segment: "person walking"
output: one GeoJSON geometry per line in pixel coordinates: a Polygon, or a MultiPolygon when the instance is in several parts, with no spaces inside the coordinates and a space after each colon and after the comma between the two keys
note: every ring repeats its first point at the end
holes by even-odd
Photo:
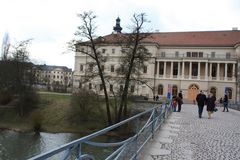
{"type": "Polygon", "coordinates": [[[227,112],[229,112],[228,107],[228,97],[226,93],[223,100],[223,104],[224,108],[223,111],[224,113],[226,108],[227,112]]]}
{"type": "Polygon", "coordinates": [[[206,99],[207,110],[208,114],[208,119],[211,119],[211,114],[213,113],[215,106],[216,97],[211,93],[207,96],[209,97],[206,99]]]}
{"type": "Polygon", "coordinates": [[[203,110],[206,100],[206,96],[202,91],[202,89],[198,95],[197,95],[196,99],[198,107],[198,110],[199,118],[202,118],[202,114],[203,110]]]}
{"type": "Polygon", "coordinates": [[[178,112],[180,112],[181,111],[181,107],[183,103],[183,97],[182,92],[181,90],[178,94],[177,100],[178,102],[178,112]]]}
{"type": "Polygon", "coordinates": [[[177,102],[177,97],[175,96],[172,97],[172,102],[173,112],[176,112],[177,102]]]}

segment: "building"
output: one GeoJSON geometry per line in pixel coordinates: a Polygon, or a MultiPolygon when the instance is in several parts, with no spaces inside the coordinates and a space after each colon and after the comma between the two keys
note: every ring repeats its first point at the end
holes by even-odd
{"type": "MultiPolygon", "coordinates": [[[[226,93],[229,94],[229,99],[234,102],[239,101],[239,85],[240,81],[239,77],[240,73],[239,68],[240,44],[240,31],[235,28],[233,30],[223,31],[211,31],[189,32],[168,32],[150,33],[152,34],[141,42],[152,54],[152,58],[144,69],[143,74],[141,78],[147,80],[148,85],[142,84],[132,84],[131,91],[133,94],[153,97],[153,94],[158,95],[162,98],[166,98],[169,93],[176,95],[181,89],[185,100],[193,101],[200,90],[202,90],[207,94],[210,92],[214,93],[218,99],[226,93]],[[148,86],[152,86],[156,90],[151,90],[148,86]]],[[[117,76],[115,71],[118,66],[118,60],[123,50],[120,46],[115,43],[117,38],[122,35],[120,24],[120,20],[118,17],[116,25],[112,34],[101,37],[102,43],[98,44],[98,50],[104,55],[108,57],[108,61],[105,63],[104,70],[108,75],[117,76]]],[[[91,60],[91,59],[77,50],[75,57],[75,69],[73,85],[76,88],[82,87],[81,78],[85,75],[88,64],[91,60]]],[[[101,85],[98,79],[96,79],[84,85],[91,89],[96,91],[101,95],[101,85]]],[[[114,84],[114,86],[109,86],[110,89],[117,89],[122,84],[114,84]]],[[[81,48],[81,44],[79,44],[78,48],[83,50],[88,48],[81,48]]]]}
{"type": "Polygon", "coordinates": [[[72,69],[70,69],[64,66],[59,66],[41,65],[36,65],[36,82],[37,84],[43,86],[41,87],[46,87],[50,90],[60,90],[65,89],[72,86],[72,69]]]}

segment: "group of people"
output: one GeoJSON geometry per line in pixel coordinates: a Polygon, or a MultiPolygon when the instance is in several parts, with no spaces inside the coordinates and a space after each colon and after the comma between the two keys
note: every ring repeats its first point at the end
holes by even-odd
{"type": "MultiPolygon", "coordinates": [[[[202,118],[202,114],[204,106],[205,105],[207,106],[208,118],[210,119],[212,114],[216,108],[215,109],[216,105],[216,98],[211,92],[208,96],[207,98],[205,94],[204,94],[202,90],[201,90],[199,94],[197,95],[196,99],[198,107],[198,110],[199,118],[202,118]]],[[[227,113],[228,111],[228,98],[227,94],[225,94],[223,100],[222,97],[219,101],[221,106],[223,103],[224,110],[223,108],[223,112],[224,112],[226,108],[227,113]]]]}
{"type": "Polygon", "coordinates": [[[177,112],[175,111],[180,112],[181,111],[181,107],[183,103],[183,97],[182,92],[181,90],[178,94],[178,96],[173,96],[172,98],[172,102],[173,112],[177,112]],[[178,111],[177,109],[178,106],[178,111]]]}

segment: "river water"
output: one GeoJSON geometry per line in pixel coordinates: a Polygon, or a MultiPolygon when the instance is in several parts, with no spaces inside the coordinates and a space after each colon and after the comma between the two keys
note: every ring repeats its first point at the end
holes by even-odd
{"type": "MultiPolygon", "coordinates": [[[[57,134],[49,133],[40,133],[40,135],[37,135],[33,133],[22,133],[6,130],[2,130],[4,131],[0,131],[0,160],[24,160],[32,157],[41,153],[43,153],[50,150],[77,139],[81,137],[81,135],[79,134],[67,133],[55,133],[57,134]]],[[[107,149],[105,149],[85,147],[85,150],[95,155],[97,159],[101,159],[113,151],[111,148],[107,149]]],[[[106,141],[110,142],[116,141],[112,138],[106,137],[102,137],[101,136],[100,141],[106,141]]],[[[57,158],[50,158],[53,159],[59,159],[57,158]]]]}
{"type": "Polygon", "coordinates": [[[40,135],[37,135],[33,133],[21,133],[5,130],[4,131],[0,131],[0,159],[3,160],[22,160],[30,158],[35,155],[48,151],[57,147],[61,145],[69,142],[73,140],[77,139],[81,137],[82,136],[78,134],[66,133],[59,133],[55,134],[49,133],[40,133],[40,135]]]}

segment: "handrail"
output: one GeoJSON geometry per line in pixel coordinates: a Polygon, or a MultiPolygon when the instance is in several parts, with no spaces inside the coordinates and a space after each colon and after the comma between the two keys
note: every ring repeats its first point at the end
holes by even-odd
{"type": "Polygon", "coordinates": [[[86,159],[83,157],[88,157],[88,159],[95,160],[94,155],[90,155],[86,153],[82,153],[82,147],[81,149],[82,144],[87,144],[91,146],[98,147],[116,147],[116,146],[120,147],[105,159],[125,159],[122,157],[128,157],[128,159],[134,159],[138,154],[150,138],[153,137],[154,133],[161,125],[171,112],[171,107],[164,104],[157,107],[153,107],[153,108],[138,114],[125,120],[96,132],[71,142],[63,145],[57,148],[41,154],[31,158],[28,160],[43,160],[65,151],[66,153],[63,159],[67,159],[73,154],[80,160],[86,159]],[[133,136],[120,142],[110,143],[106,143],[92,142],[91,139],[95,138],[104,134],[125,124],[143,116],[147,114],[151,113],[147,121],[139,131],[133,136]],[[134,151],[132,151],[132,143],[136,143],[134,151]],[[76,150],[74,153],[72,152],[75,148],[76,150]],[[129,155],[126,154],[126,149],[128,152],[129,155]]]}

